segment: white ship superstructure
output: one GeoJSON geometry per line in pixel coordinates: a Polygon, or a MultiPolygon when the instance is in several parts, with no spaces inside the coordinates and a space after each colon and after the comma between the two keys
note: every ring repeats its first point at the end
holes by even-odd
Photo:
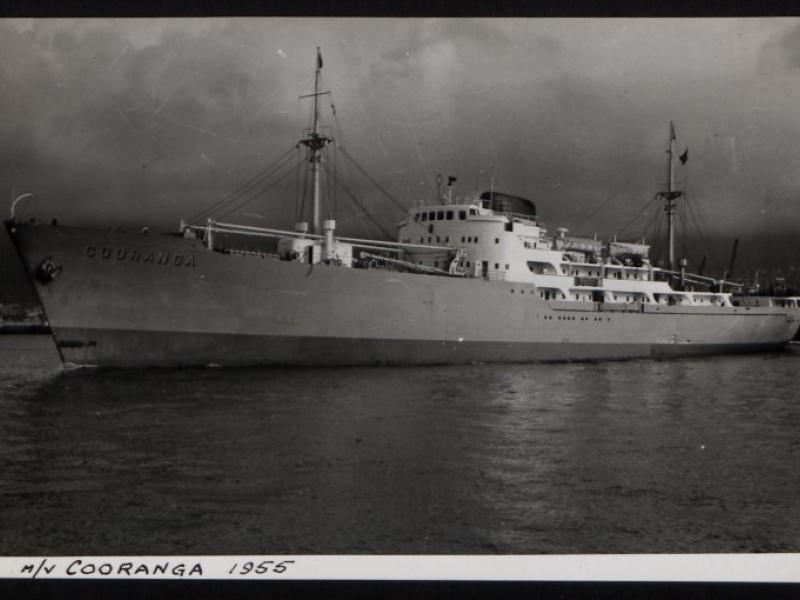
{"type": "MultiPolygon", "coordinates": [[[[601,242],[595,239],[568,236],[568,231],[561,227],[553,238],[538,221],[533,210],[528,214],[491,210],[499,202],[488,199],[490,192],[472,202],[421,206],[410,210],[408,217],[398,225],[400,242],[450,246],[452,250],[427,251],[423,249],[408,249],[405,253],[407,260],[421,266],[454,270],[462,276],[532,285],[540,299],[623,305],[631,309],[644,305],[733,306],[732,293],[719,291],[726,282],[653,267],[648,257],[649,246],[642,242],[601,242]],[[676,278],[684,284],[675,290],[669,282],[676,278]]],[[[796,300],[787,298],[790,306],[796,300]]],[[[507,198],[504,193],[496,197],[507,198]]]]}

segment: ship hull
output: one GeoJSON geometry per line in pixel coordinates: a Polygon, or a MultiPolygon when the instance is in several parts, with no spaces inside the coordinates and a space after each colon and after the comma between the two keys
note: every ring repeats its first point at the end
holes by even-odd
{"type": "Polygon", "coordinates": [[[784,347],[798,330],[797,314],[775,307],[612,307],[593,303],[544,301],[530,284],[430,276],[377,269],[356,269],[281,261],[271,257],[210,252],[197,240],[171,236],[73,228],[15,225],[10,232],[23,263],[35,285],[64,363],[105,366],[257,365],[461,364],[465,363],[619,359],[776,350],[784,347]]]}
{"type": "Polygon", "coordinates": [[[100,330],[65,328],[59,330],[60,348],[66,362],[71,364],[128,367],[148,365],[169,366],[208,365],[215,366],[277,365],[291,366],[406,365],[475,364],[486,362],[528,362],[609,360],[778,351],[785,347],[786,343],[697,344],[685,345],[617,343],[497,342],[472,342],[354,338],[336,338],[187,333],[171,331],[100,330]],[[86,348],[72,340],[88,340],[86,348]],[[94,351],[95,345],[103,351],[94,351]]]}

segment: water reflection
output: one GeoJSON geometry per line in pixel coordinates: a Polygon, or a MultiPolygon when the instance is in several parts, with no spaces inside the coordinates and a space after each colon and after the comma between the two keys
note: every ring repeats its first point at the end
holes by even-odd
{"type": "Polygon", "coordinates": [[[72,372],[41,380],[0,379],[0,453],[4,466],[0,487],[6,501],[0,515],[0,550],[6,554],[135,553],[371,552],[390,553],[573,552],[797,550],[800,519],[793,509],[800,485],[796,469],[800,410],[792,395],[797,356],[779,355],[692,360],[415,368],[114,370],[72,372]]]}

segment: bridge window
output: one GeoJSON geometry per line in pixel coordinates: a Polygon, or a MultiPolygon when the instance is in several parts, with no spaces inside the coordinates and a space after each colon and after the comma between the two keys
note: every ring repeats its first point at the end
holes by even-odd
{"type": "Polygon", "coordinates": [[[448,210],[447,212],[446,210],[446,219],[449,220],[453,220],[453,217],[454,213],[452,210],[448,210]]]}
{"type": "Polygon", "coordinates": [[[438,211],[436,214],[436,219],[439,220],[443,220],[444,218],[444,211],[438,211]]]}
{"type": "Polygon", "coordinates": [[[414,216],[414,220],[417,221],[421,220],[420,219],[420,213],[416,213],[414,216]]]}
{"type": "Polygon", "coordinates": [[[479,238],[476,236],[474,239],[475,243],[477,243],[479,238]]]}
{"type": "Polygon", "coordinates": [[[473,215],[471,216],[477,215],[477,210],[474,208],[470,208],[469,211],[469,215],[473,215]]]}
{"type": "Polygon", "coordinates": [[[495,238],[495,244],[499,244],[499,238],[495,238]]]}
{"type": "Polygon", "coordinates": [[[436,212],[432,211],[428,213],[428,219],[431,220],[435,220],[435,213],[436,212]]]}
{"type": "Polygon", "coordinates": [[[470,235],[467,239],[467,242],[472,243],[472,238],[470,235]]]}
{"type": "Polygon", "coordinates": [[[466,211],[462,210],[460,210],[459,213],[459,220],[465,220],[466,218],[466,211]]]}
{"type": "Polygon", "coordinates": [[[462,236],[461,239],[461,243],[465,243],[465,238],[466,240],[465,236],[462,236]]]}
{"type": "Polygon", "coordinates": [[[446,236],[445,239],[445,243],[449,243],[449,236],[446,236]]]}
{"type": "Polygon", "coordinates": [[[509,270],[509,264],[505,264],[505,270],[509,270]]]}
{"type": "Polygon", "coordinates": [[[494,263],[494,266],[495,270],[499,270],[499,265],[498,263],[494,263]]]}

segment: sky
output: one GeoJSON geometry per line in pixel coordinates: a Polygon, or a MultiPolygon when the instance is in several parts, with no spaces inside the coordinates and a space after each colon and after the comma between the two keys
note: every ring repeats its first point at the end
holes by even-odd
{"type": "MultiPolygon", "coordinates": [[[[629,237],[649,235],[658,210],[651,199],[666,186],[669,121],[674,121],[676,155],[689,147],[689,162],[675,167],[676,186],[687,192],[687,224],[709,236],[790,235],[800,230],[800,25],[797,18],[721,19],[538,19],[208,18],[200,19],[36,19],[0,21],[0,209],[7,216],[13,196],[35,194],[19,204],[18,215],[81,225],[170,228],[226,197],[293,148],[310,119],[311,101],[298,99],[312,90],[317,45],[323,56],[321,114],[326,132],[400,204],[409,207],[436,196],[436,174],[457,176],[457,196],[487,190],[493,171],[496,190],[531,198],[549,229],[563,226],[578,234],[629,237]]],[[[379,235],[364,210],[391,232],[403,213],[349,163],[341,151],[327,158],[342,186],[326,183],[325,211],[338,219],[341,233],[379,235]],[[345,187],[359,198],[362,209],[349,200],[345,187]]],[[[298,179],[292,175],[224,218],[254,225],[291,227],[297,212],[298,179]]]]}

